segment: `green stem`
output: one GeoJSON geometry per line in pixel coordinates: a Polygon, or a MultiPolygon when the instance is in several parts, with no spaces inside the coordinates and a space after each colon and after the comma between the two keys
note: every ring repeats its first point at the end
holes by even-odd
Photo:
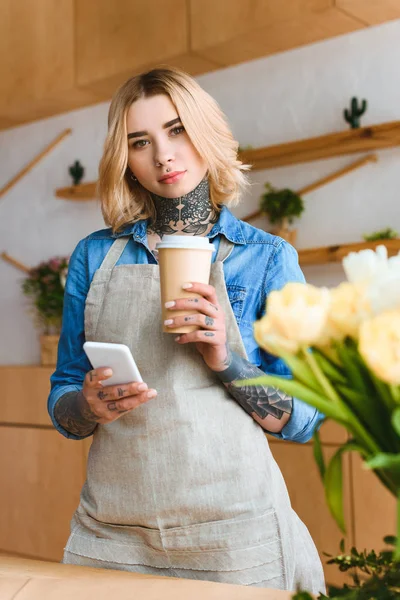
{"type": "Polygon", "coordinates": [[[398,492],[397,505],[397,541],[394,553],[394,560],[400,561],[400,491],[398,492]]]}
{"type": "Polygon", "coordinates": [[[392,396],[394,400],[397,404],[400,404],[400,387],[399,385],[395,385],[391,384],[389,386],[392,396]]]}
{"type": "Polygon", "coordinates": [[[310,367],[313,373],[320,385],[326,396],[335,403],[341,402],[339,397],[322,371],[318,365],[311,351],[307,351],[306,347],[301,349],[306,361],[310,367]]]}
{"type": "Polygon", "coordinates": [[[339,368],[343,366],[336,351],[333,347],[322,346],[320,347],[318,346],[317,348],[320,353],[324,355],[324,356],[335,364],[339,368]]]}
{"type": "Polygon", "coordinates": [[[303,348],[302,351],[306,360],[320,384],[323,388],[326,395],[335,405],[340,407],[344,413],[349,427],[358,442],[364,444],[367,452],[373,455],[381,451],[381,449],[374,439],[359,421],[358,417],[353,412],[349,406],[338,395],[320,368],[312,355],[312,352],[307,352],[307,348],[303,348]]]}

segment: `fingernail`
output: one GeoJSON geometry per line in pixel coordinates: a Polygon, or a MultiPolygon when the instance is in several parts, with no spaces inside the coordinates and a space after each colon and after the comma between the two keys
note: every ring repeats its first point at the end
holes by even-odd
{"type": "Polygon", "coordinates": [[[158,393],[154,390],[152,390],[148,392],[147,395],[148,398],[154,398],[157,394],[158,393]]]}
{"type": "Polygon", "coordinates": [[[164,325],[169,325],[173,323],[173,319],[169,319],[164,321],[164,325]]]}
{"type": "Polygon", "coordinates": [[[165,308],[170,308],[174,306],[175,305],[175,301],[170,301],[165,303],[165,308]]]}
{"type": "Polygon", "coordinates": [[[109,376],[107,375],[112,375],[113,371],[112,373],[112,369],[108,368],[104,370],[104,375],[109,376]]]}
{"type": "Polygon", "coordinates": [[[175,341],[179,341],[180,340],[180,336],[177,336],[175,339],[175,341]]]}
{"type": "Polygon", "coordinates": [[[138,386],[138,390],[141,391],[143,391],[147,389],[148,387],[146,383],[142,383],[138,386]]]}
{"type": "Polygon", "coordinates": [[[188,289],[193,287],[193,284],[191,283],[184,283],[182,286],[183,289],[188,289]]]}

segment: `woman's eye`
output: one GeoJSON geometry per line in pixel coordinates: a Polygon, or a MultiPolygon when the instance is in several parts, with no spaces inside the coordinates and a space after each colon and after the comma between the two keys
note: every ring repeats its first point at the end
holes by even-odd
{"type": "Polygon", "coordinates": [[[177,135],[184,131],[185,130],[183,126],[178,126],[169,131],[175,135],[177,135]]]}
{"type": "Polygon", "coordinates": [[[145,146],[148,140],[139,140],[135,142],[130,146],[133,148],[140,148],[145,146]]]}

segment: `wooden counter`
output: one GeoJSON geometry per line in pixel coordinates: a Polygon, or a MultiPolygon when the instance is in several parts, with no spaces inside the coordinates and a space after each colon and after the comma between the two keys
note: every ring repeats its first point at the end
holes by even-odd
{"type": "Polygon", "coordinates": [[[63,600],[86,600],[91,597],[100,600],[108,600],[116,598],[120,600],[131,600],[137,598],[148,600],[204,600],[272,600],[288,600],[293,596],[291,592],[262,588],[256,588],[219,583],[166,577],[159,577],[119,571],[58,564],[22,559],[0,557],[0,599],[5,600],[48,600],[52,599],[63,600]]]}
{"type": "MultiPolygon", "coordinates": [[[[0,552],[27,558],[60,562],[69,533],[70,520],[79,502],[80,491],[85,480],[87,455],[92,437],[82,441],[66,439],[55,430],[47,414],[47,399],[52,368],[25,365],[19,366],[0,366],[2,389],[0,410],[0,552]]],[[[394,534],[396,523],[395,501],[372,473],[363,469],[357,456],[349,454],[344,455],[344,492],[347,535],[343,535],[329,513],[321,480],[314,460],[312,443],[300,444],[281,441],[268,435],[270,447],[286,481],[293,507],[308,528],[320,553],[327,581],[338,584],[348,581],[348,575],[340,572],[335,565],[326,565],[327,558],[323,553],[338,554],[340,539],[345,536],[347,549],[354,545],[362,549],[382,550],[384,535],[394,534]]],[[[325,456],[331,456],[347,438],[346,432],[335,423],[329,422],[321,428],[321,438],[325,456]]]]}

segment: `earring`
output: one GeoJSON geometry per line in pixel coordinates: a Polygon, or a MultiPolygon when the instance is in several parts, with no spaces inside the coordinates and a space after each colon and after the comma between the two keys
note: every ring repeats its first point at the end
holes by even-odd
{"type": "Polygon", "coordinates": [[[137,182],[135,181],[139,181],[137,179],[133,174],[132,172],[130,176],[130,177],[132,181],[137,182]]]}

